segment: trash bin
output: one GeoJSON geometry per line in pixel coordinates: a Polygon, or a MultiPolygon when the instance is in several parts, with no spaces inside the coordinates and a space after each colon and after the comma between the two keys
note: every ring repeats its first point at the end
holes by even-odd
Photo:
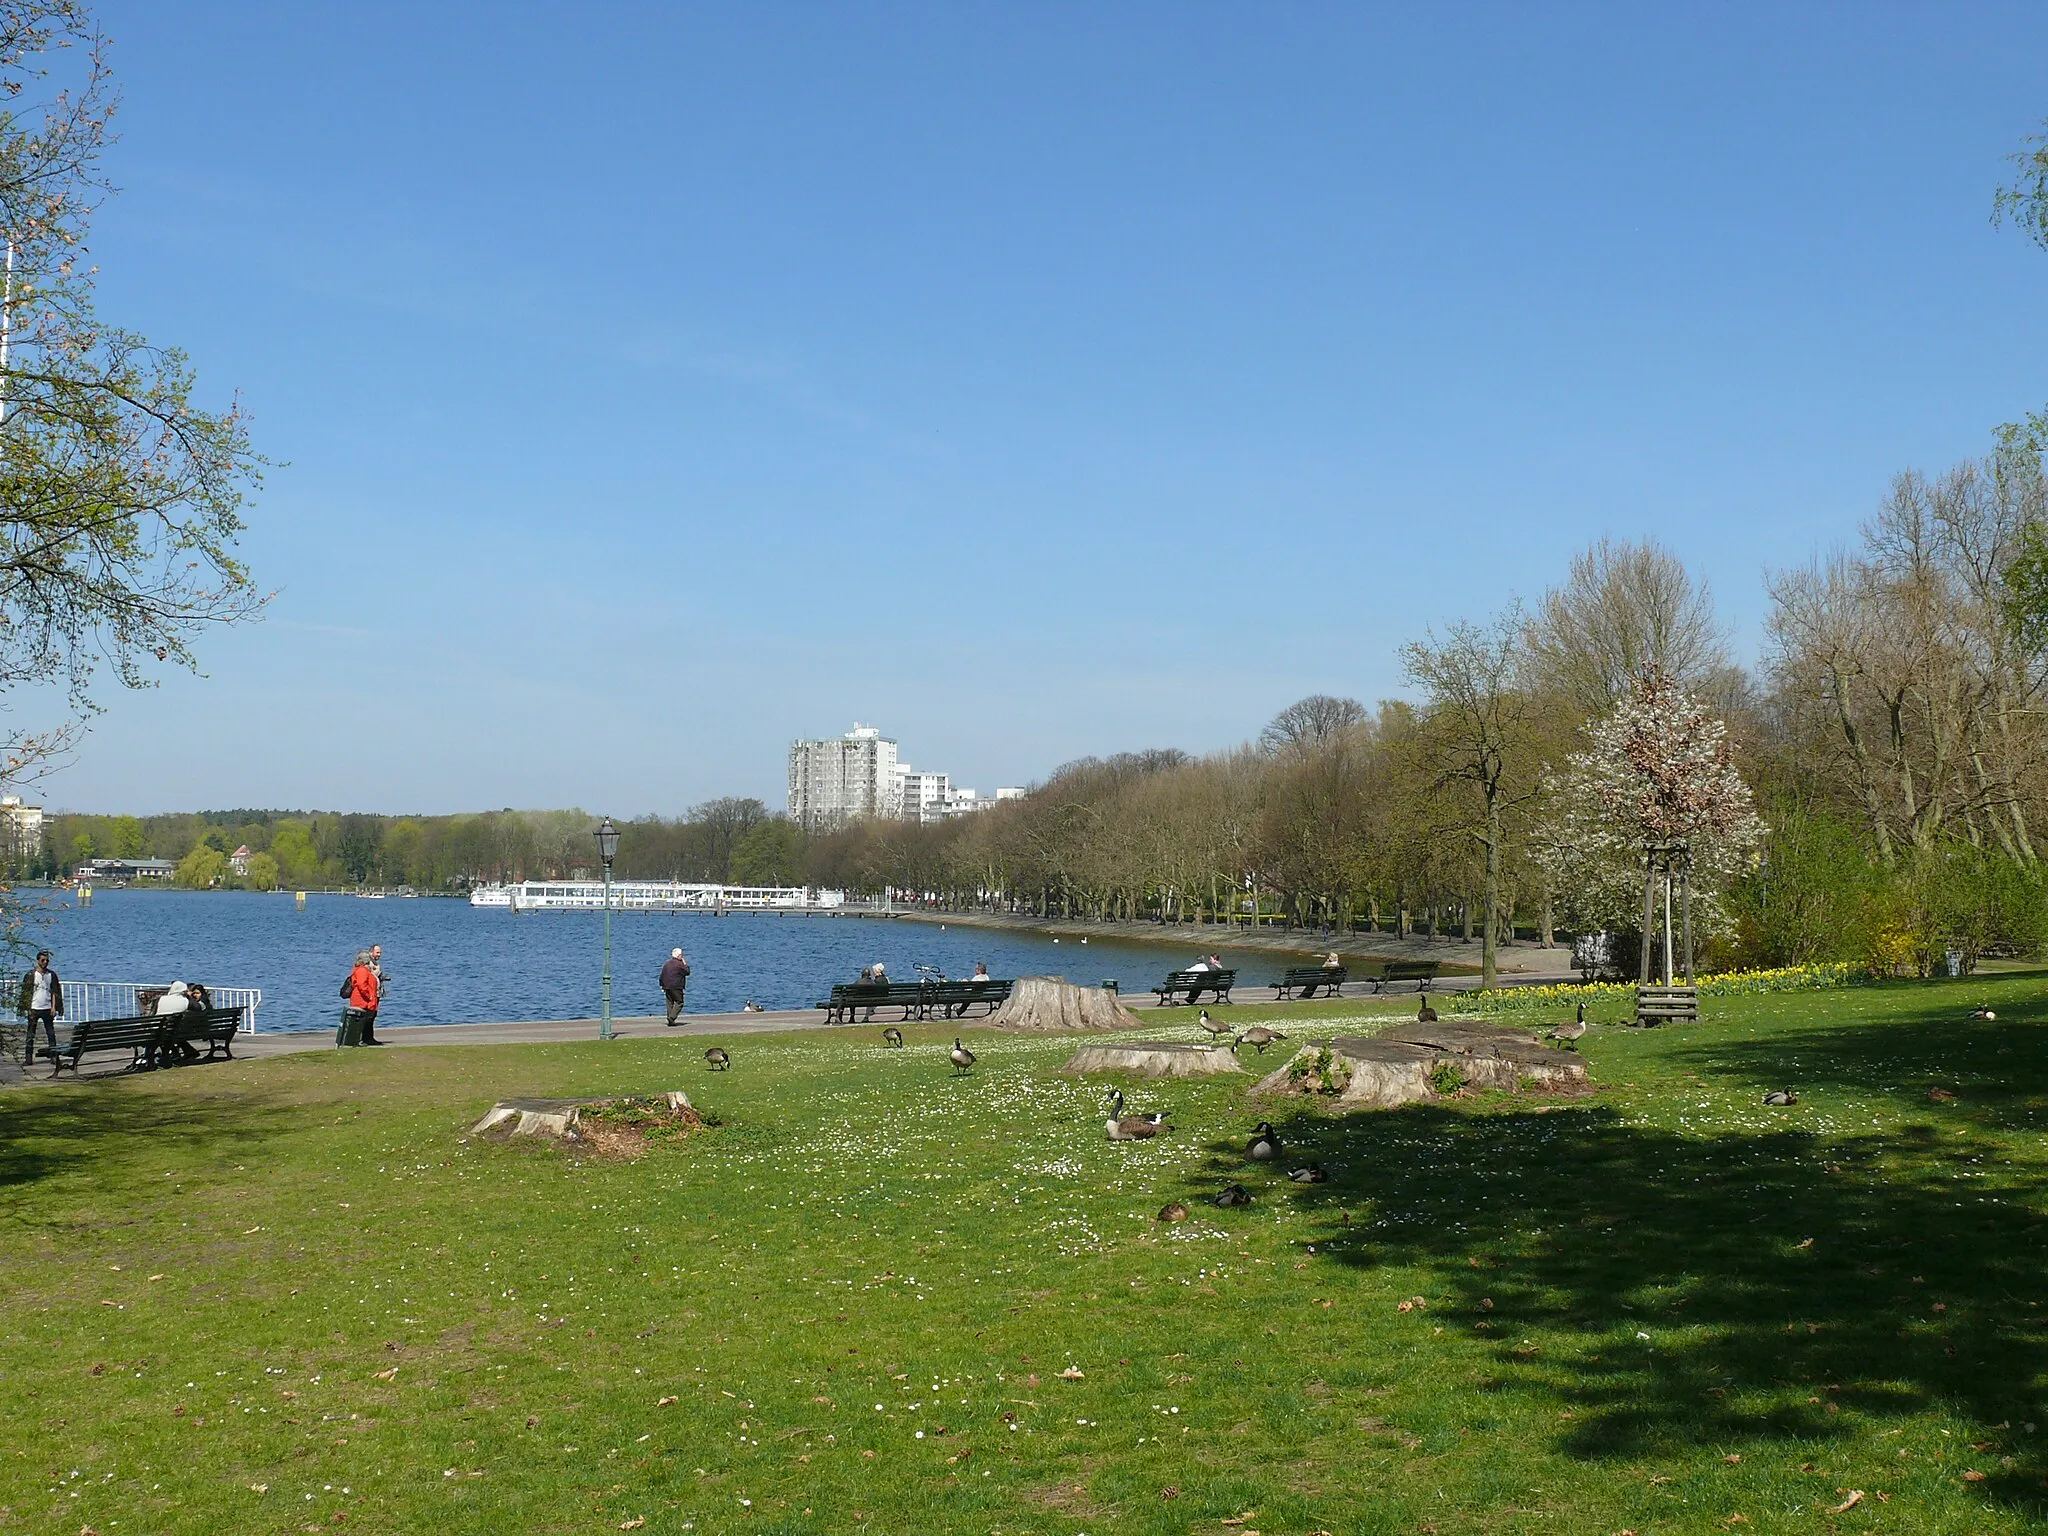
{"type": "Polygon", "coordinates": [[[353,1008],[342,1009],[340,1023],[337,1029],[335,1043],[337,1048],[359,1046],[361,1042],[363,1019],[362,1012],[353,1008]]]}
{"type": "Polygon", "coordinates": [[[1108,978],[1101,981],[1101,989],[1113,995],[1118,995],[1120,991],[1120,985],[1118,980],[1114,978],[1108,978]]]}

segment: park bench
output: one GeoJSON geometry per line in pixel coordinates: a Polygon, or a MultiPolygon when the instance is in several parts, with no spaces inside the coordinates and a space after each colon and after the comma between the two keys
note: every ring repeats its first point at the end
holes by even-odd
{"type": "Polygon", "coordinates": [[[182,1045],[208,1044],[207,1061],[223,1054],[232,1060],[231,1040],[241,1024],[242,1007],[195,1010],[163,1017],[149,1016],[83,1021],[72,1026],[69,1039],[54,1049],[43,1045],[36,1053],[53,1063],[52,1078],[60,1075],[67,1066],[76,1074],[82,1057],[92,1053],[129,1051],[131,1068],[182,1064],[182,1045]]]}
{"type": "Polygon", "coordinates": [[[1646,1027],[1669,1022],[1698,1022],[1698,987],[1687,985],[1664,986],[1644,985],[1638,988],[1635,1024],[1646,1027]]]}
{"type": "Polygon", "coordinates": [[[925,995],[922,1001],[921,1017],[930,1018],[935,1010],[942,1018],[958,1018],[966,1016],[969,1009],[978,1004],[985,1005],[986,1013],[992,1013],[1009,997],[1013,982],[1007,980],[989,979],[984,981],[964,980],[950,980],[924,983],[925,995]]]}
{"type": "Polygon", "coordinates": [[[845,983],[833,985],[829,999],[813,1005],[827,1010],[827,1023],[854,1023],[856,1010],[866,1009],[865,1017],[871,1019],[876,1007],[899,1007],[902,1011],[900,1017],[907,1021],[921,1015],[923,984],[916,982],[885,982],[881,983],[845,983]]]}
{"type": "Polygon", "coordinates": [[[1229,1003],[1236,973],[1234,969],[1177,970],[1168,974],[1162,984],[1151,989],[1158,997],[1161,1006],[1180,1001],[1190,1004],[1196,1003],[1203,992],[1210,992],[1218,1003],[1229,1003]]]}
{"type": "Polygon", "coordinates": [[[1290,967],[1278,982],[1274,983],[1278,997],[1284,999],[1297,995],[1304,999],[1314,997],[1318,988],[1326,988],[1326,996],[1340,996],[1342,986],[1348,978],[1348,970],[1343,967],[1290,967]]]}
{"type": "Polygon", "coordinates": [[[1438,974],[1440,962],[1432,960],[1398,960],[1381,963],[1376,973],[1367,977],[1376,992],[1384,993],[1392,982],[1415,981],[1420,992],[1426,992],[1438,974]]]}

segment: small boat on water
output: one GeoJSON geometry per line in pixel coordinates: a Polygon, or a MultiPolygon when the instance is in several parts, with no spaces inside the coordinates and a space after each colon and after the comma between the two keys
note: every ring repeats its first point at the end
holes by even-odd
{"type": "MultiPolygon", "coordinates": [[[[609,890],[612,911],[670,912],[697,911],[721,914],[730,910],[831,910],[846,904],[843,891],[801,887],[752,887],[666,881],[613,881],[609,890]]],[[[469,894],[471,907],[506,909],[516,912],[560,910],[604,910],[607,890],[602,881],[526,881],[477,887],[469,894]]]]}

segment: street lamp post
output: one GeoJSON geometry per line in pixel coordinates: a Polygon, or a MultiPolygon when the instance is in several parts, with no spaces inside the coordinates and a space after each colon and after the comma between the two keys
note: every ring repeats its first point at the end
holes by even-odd
{"type": "Polygon", "coordinates": [[[600,1040],[613,1039],[612,1008],[612,943],[611,939],[612,873],[620,836],[607,816],[595,832],[604,878],[604,952],[601,997],[600,1040]]]}

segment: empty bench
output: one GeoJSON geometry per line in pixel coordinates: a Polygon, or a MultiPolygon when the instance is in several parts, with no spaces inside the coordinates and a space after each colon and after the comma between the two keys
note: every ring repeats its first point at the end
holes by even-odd
{"type": "Polygon", "coordinates": [[[1651,1026],[1672,1022],[1698,1023],[1698,994],[1696,986],[1668,986],[1646,985],[1638,988],[1635,1023],[1640,1026],[1651,1026]]]}
{"type": "Polygon", "coordinates": [[[1275,985],[1278,998],[1285,999],[1295,996],[1306,999],[1314,997],[1318,988],[1324,988],[1326,996],[1340,996],[1342,986],[1348,978],[1347,967],[1291,967],[1275,985]]]}
{"type": "Polygon", "coordinates": [[[68,1041],[54,1048],[44,1045],[35,1054],[52,1062],[52,1078],[58,1076],[68,1067],[75,1075],[83,1058],[90,1054],[129,1052],[131,1069],[184,1064],[189,1050],[204,1042],[208,1052],[201,1060],[232,1059],[232,1041],[241,1024],[243,1007],[189,1010],[180,1014],[83,1021],[72,1026],[68,1041]]]}
{"type": "Polygon", "coordinates": [[[1416,981],[1419,991],[1426,992],[1438,974],[1440,962],[1433,960],[1401,960],[1382,963],[1374,974],[1367,977],[1376,992],[1383,994],[1392,983],[1407,981],[1416,981]]]}
{"type": "Polygon", "coordinates": [[[1234,969],[1179,970],[1170,973],[1160,985],[1151,989],[1158,997],[1160,1005],[1178,1002],[1193,1004],[1207,991],[1219,1003],[1229,1003],[1236,973],[1234,969]]]}

